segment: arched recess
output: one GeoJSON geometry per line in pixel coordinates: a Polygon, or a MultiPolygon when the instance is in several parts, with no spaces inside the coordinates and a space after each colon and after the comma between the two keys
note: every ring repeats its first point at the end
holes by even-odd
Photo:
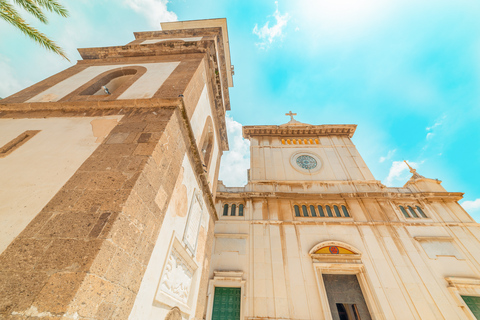
{"type": "Polygon", "coordinates": [[[147,69],[142,66],[127,66],[106,71],[87,82],[60,100],[58,101],[75,101],[98,100],[115,100],[133,84],[137,80],[144,74],[146,73],[147,69]],[[107,87],[110,93],[108,94],[104,91],[103,86],[107,87]]]}
{"type": "Polygon", "coordinates": [[[199,144],[200,152],[205,170],[208,172],[211,163],[213,151],[214,143],[214,134],[213,121],[209,115],[206,120],[199,144]]]}
{"type": "Polygon", "coordinates": [[[309,255],[313,258],[320,256],[330,255],[337,256],[343,256],[341,257],[349,256],[346,258],[360,259],[361,255],[360,251],[354,247],[346,243],[338,241],[325,241],[316,245],[309,251],[309,255]]]}
{"type": "Polygon", "coordinates": [[[360,250],[353,246],[341,241],[323,241],[310,249],[309,254],[311,258],[317,282],[318,290],[324,315],[324,319],[329,320],[333,320],[332,312],[327,293],[327,288],[324,279],[324,275],[355,275],[357,280],[371,319],[386,319],[375,293],[374,288],[370,281],[365,268],[361,259],[362,255],[360,250]]]}

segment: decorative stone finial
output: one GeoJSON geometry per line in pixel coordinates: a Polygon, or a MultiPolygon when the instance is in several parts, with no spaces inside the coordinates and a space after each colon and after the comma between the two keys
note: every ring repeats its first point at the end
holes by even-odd
{"type": "Polygon", "coordinates": [[[292,113],[292,111],[288,111],[290,112],[285,114],[286,116],[290,116],[291,118],[290,122],[291,121],[296,121],[293,117],[294,115],[298,115],[296,113],[292,113]]]}
{"type": "Polygon", "coordinates": [[[413,179],[426,178],[416,172],[416,169],[412,168],[405,159],[404,161],[410,170],[410,172],[412,173],[412,177],[413,179]]]}

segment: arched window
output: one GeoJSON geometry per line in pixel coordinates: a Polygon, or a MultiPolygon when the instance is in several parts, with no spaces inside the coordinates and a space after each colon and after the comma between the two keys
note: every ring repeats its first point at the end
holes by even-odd
{"type": "Polygon", "coordinates": [[[408,210],[409,210],[413,217],[418,218],[418,216],[411,206],[408,206],[408,210]]]}
{"type": "Polygon", "coordinates": [[[417,211],[418,211],[423,218],[427,218],[426,214],[424,213],[422,209],[418,206],[416,206],[417,211]]]}
{"type": "Polygon", "coordinates": [[[231,216],[235,216],[236,214],[236,206],[237,205],[233,204],[231,206],[231,216]]]}
{"type": "Polygon", "coordinates": [[[316,217],[317,216],[316,214],[315,207],[312,205],[310,205],[310,209],[311,215],[312,217],[316,217]]]}
{"type": "Polygon", "coordinates": [[[111,95],[120,87],[125,83],[132,79],[137,74],[138,70],[134,69],[126,68],[128,69],[122,69],[110,72],[93,84],[81,92],[80,95],[84,96],[87,95],[92,95],[96,96],[101,95],[111,95]]]}
{"type": "Polygon", "coordinates": [[[403,214],[406,218],[410,218],[409,214],[407,212],[403,206],[399,206],[399,207],[403,214]]]}
{"type": "Polygon", "coordinates": [[[245,205],[241,204],[239,206],[239,216],[243,216],[244,215],[243,210],[244,210],[244,206],[245,205]]]}
{"type": "Polygon", "coordinates": [[[337,217],[341,217],[341,215],[339,209],[337,205],[334,205],[334,210],[337,217]]]}
{"type": "Polygon", "coordinates": [[[350,217],[350,216],[346,207],[347,206],[342,205],[341,207],[345,217],[350,217]]]}
{"type": "Polygon", "coordinates": [[[302,205],[302,209],[304,217],[308,217],[308,211],[306,205],[302,205]]]}
{"type": "Polygon", "coordinates": [[[317,207],[319,212],[320,217],[325,217],[325,214],[323,210],[322,206],[318,205],[317,207]]]}
{"type": "Polygon", "coordinates": [[[329,217],[333,217],[333,214],[331,209],[329,205],[327,205],[326,208],[327,213],[329,217]]]}
{"type": "Polygon", "coordinates": [[[300,217],[300,213],[299,206],[297,205],[294,206],[295,215],[296,217],[300,217]]]}
{"type": "Polygon", "coordinates": [[[228,204],[225,204],[224,207],[223,212],[223,216],[228,216],[228,204]]]}

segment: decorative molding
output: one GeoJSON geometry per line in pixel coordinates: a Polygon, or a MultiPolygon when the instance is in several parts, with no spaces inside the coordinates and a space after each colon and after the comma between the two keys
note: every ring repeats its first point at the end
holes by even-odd
{"type": "Polygon", "coordinates": [[[248,238],[249,234],[243,234],[225,233],[215,233],[214,236],[216,238],[229,238],[240,239],[244,239],[248,238]]]}
{"type": "Polygon", "coordinates": [[[248,139],[254,136],[278,136],[283,137],[300,136],[305,137],[316,136],[343,135],[351,138],[354,135],[357,125],[312,125],[300,126],[243,126],[243,137],[248,139]]]}
{"type": "Polygon", "coordinates": [[[452,237],[446,236],[418,236],[413,238],[415,239],[415,240],[420,242],[425,241],[441,241],[450,242],[454,240],[452,237]]]}
{"type": "Polygon", "coordinates": [[[173,245],[169,256],[167,259],[166,265],[160,283],[160,289],[167,294],[187,305],[192,283],[192,279],[195,271],[192,267],[181,255],[173,245]]]}
{"type": "Polygon", "coordinates": [[[448,200],[457,201],[463,198],[463,193],[455,192],[440,192],[418,193],[405,193],[383,192],[363,192],[341,193],[308,193],[286,192],[277,192],[273,191],[269,192],[250,192],[237,193],[221,192],[217,192],[216,199],[230,199],[241,198],[245,199],[262,198],[280,198],[296,200],[301,199],[309,199],[313,200],[326,199],[340,199],[363,198],[390,199],[394,200],[399,199],[403,200],[408,199],[412,200],[419,199],[423,200],[428,199],[448,198],[448,200]]]}
{"type": "Polygon", "coordinates": [[[476,278],[469,278],[457,277],[451,276],[453,277],[445,277],[445,279],[451,287],[452,286],[471,286],[480,287],[480,279],[476,278]]]}
{"type": "Polygon", "coordinates": [[[214,271],[214,279],[217,280],[221,280],[238,281],[242,281],[243,271],[214,271]]]}

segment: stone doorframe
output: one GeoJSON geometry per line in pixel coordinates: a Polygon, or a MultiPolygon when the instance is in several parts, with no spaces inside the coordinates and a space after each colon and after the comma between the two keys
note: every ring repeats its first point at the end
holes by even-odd
{"type": "Polygon", "coordinates": [[[464,311],[467,316],[468,320],[475,320],[477,319],[471,311],[461,296],[463,295],[468,296],[475,296],[480,297],[480,279],[471,278],[455,277],[446,277],[445,279],[448,283],[448,289],[452,295],[458,307],[459,307],[464,311]]]}
{"type": "Polygon", "coordinates": [[[356,275],[370,315],[373,320],[382,320],[386,319],[374,292],[371,288],[373,288],[368,279],[365,268],[361,260],[361,253],[355,248],[345,243],[336,241],[326,241],[316,245],[310,250],[309,255],[311,256],[318,289],[325,320],[333,320],[328,300],[327,294],[322,274],[356,275]],[[325,246],[332,246],[343,247],[351,250],[355,254],[315,254],[316,250],[325,246]]]}
{"type": "Polygon", "coordinates": [[[244,319],[244,310],[246,303],[246,296],[245,285],[246,281],[242,279],[243,271],[214,271],[214,277],[209,283],[207,294],[207,299],[206,320],[211,320],[212,318],[215,287],[226,287],[241,288],[240,314],[240,319],[244,319]]]}

